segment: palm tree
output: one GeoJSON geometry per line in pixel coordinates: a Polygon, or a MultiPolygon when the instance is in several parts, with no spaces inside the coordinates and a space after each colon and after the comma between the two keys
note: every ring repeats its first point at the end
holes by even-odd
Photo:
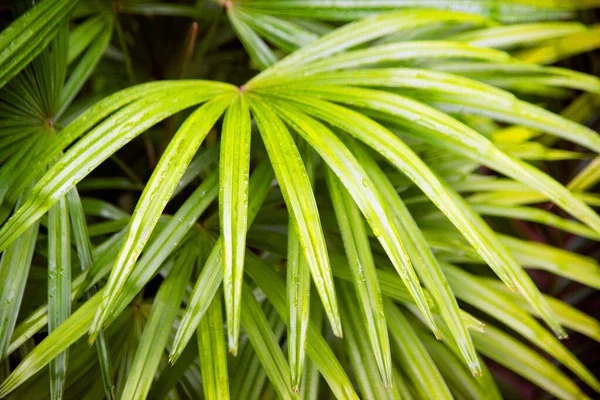
{"type": "Polygon", "coordinates": [[[541,293],[524,266],[599,289],[598,260],[524,236],[515,221],[538,223],[594,242],[600,238],[599,196],[589,191],[599,180],[600,136],[584,125],[597,111],[600,80],[593,75],[549,65],[600,46],[599,30],[571,20],[575,11],[600,5],[596,0],[367,1],[263,0],[172,2],[40,0],[14,3],[12,21],[0,34],[0,318],[1,397],[26,398],[426,398],[501,398],[504,394],[484,360],[511,370],[558,398],[585,398],[584,385],[600,393],[598,378],[561,342],[570,330],[600,341],[600,323],[564,300],[541,293]],[[584,166],[565,186],[545,171],[548,164],[565,159],[584,166]],[[555,146],[561,140],[577,144],[567,149],[555,146]],[[185,37],[173,51],[173,36],[185,37]]]}

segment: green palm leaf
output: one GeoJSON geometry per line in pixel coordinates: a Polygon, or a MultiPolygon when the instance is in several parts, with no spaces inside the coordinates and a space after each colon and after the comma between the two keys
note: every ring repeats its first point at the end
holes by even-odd
{"type": "Polygon", "coordinates": [[[562,326],[581,334],[590,353],[600,340],[600,322],[585,312],[600,285],[594,242],[600,238],[597,156],[600,137],[594,130],[600,81],[592,70],[595,54],[580,54],[598,48],[597,27],[584,25],[590,8],[600,7],[599,0],[423,0],[348,0],[340,3],[309,0],[220,0],[192,5],[182,1],[106,4],[92,1],[43,0],[29,4],[18,0],[1,16],[5,27],[0,36],[0,398],[308,398],[483,398],[522,397],[521,389],[502,378],[508,369],[557,398],[589,398],[600,384],[579,349],[556,339],[567,335],[562,326]],[[311,275],[319,296],[311,296],[311,275]]]}
{"type": "Polygon", "coordinates": [[[588,384],[596,390],[600,389],[600,384],[587,368],[568,351],[562,344],[525,312],[510,302],[500,294],[490,291],[488,287],[481,285],[467,273],[449,265],[445,268],[449,277],[449,282],[460,299],[480,309],[486,309],[485,312],[495,317],[536,344],[553,357],[565,365],[584,380],[588,384]]]}
{"type": "MultiPolygon", "coordinates": [[[[223,251],[223,239],[221,236],[213,246],[193,289],[176,335],[170,357],[171,362],[177,359],[191,338],[208,308],[223,278],[221,262],[223,251]]],[[[248,226],[251,224],[269,191],[273,180],[273,172],[268,163],[264,162],[255,169],[250,182],[248,212],[248,226]]]]}
{"type": "Polygon", "coordinates": [[[17,320],[18,310],[22,300],[31,263],[34,253],[38,231],[38,224],[34,224],[3,252],[0,262],[0,280],[2,283],[0,314],[0,358],[4,359],[9,353],[9,345],[17,320]]]}
{"type": "MultiPolygon", "coordinates": [[[[48,312],[48,332],[55,330],[71,313],[71,294],[70,290],[71,272],[71,253],[69,213],[66,198],[62,198],[49,212],[48,217],[48,312]]],[[[60,399],[63,395],[67,365],[67,352],[63,352],[50,362],[50,394],[52,399],[60,399]]]]}
{"type": "Polygon", "coordinates": [[[175,318],[195,261],[195,249],[188,244],[181,252],[179,256],[172,265],[167,278],[160,287],[153,304],[133,359],[121,397],[126,398],[145,398],[148,393],[170,333],[171,327],[175,318]]]}
{"type": "Polygon", "coordinates": [[[118,255],[107,285],[107,291],[112,296],[106,296],[91,329],[91,339],[93,339],[108,316],[108,312],[115,302],[123,288],[126,280],[149,237],[152,230],[183,173],[200,144],[214,124],[224,111],[231,100],[231,95],[216,98],[194,112],[182,126],[171,142],[144,191],[130,222],[126,240],[118,255]]]}
{"type": "Polygon", "coordinates": [[[242,284],[245,247],[245,239],[247,228],[247,220],[250,150],[250,112],[245,96],[239,95],[232,103],[228,109],[225,117],[221,147],[219,195],[221,230],[223,237],[224,290],[228,324],[229,347],[235,353],[238,341],[241,291],[242,284]]]}
{"type": "Polygon", "coordinates": [[[298,397],[292,390],[290,378],[290,371],[283,354],[275,339],[275,336],[264,315],[253,295],[249,287],[246,286],[243,292],[242,315],[242,322],[244,329],[256,352],[271,382],[274,386],[280,398],[285,399],[291,399],[298,397]]]}
{"type": "Polygon", "coordinates": [[[46,0],[38,3],[19,18],[14,21],[8,28],[4,29],[0,35],[0,72],[0,88],[32,61],[48,44],[58,32],[57,27],[63,23],[76,5],[78,1],[62,0],[46,0]]]}
{"type": "Polygon", "coordinates": [[[342,236],[347,257],[352,274],[354,287],[358,296],[360,309],[366,321],[367,331],[379,372],[383,380],[384,385],[391,386],[392,382],[391,359],[386,319],[383,310],[383,304],[379,287],[372,255],[365,226],[359,209],[336,178],[330,171],[327,175],[327,181],[342,236]]]}
{"type": "Polygon", "coordinates": [[[251,108],[264,141],[274,170],[292,216],[317,290],[322,299],[325,310],[335,334],[341,338],[342,330],[334,288],[325,242],[319,220],[319,215],[309,179],[299,153],[288,131],[280,120],[274,114],[274,110],[268,105],[254,97],[250,100],[251,108]]]}
{"type": "MultiPolygon", "coordinates": [[[[183,91],[174,97],[172,93],[163,94],[163,96],[143,98],[97,127],[68,151],[37,184],[33,189],[30,197],[0,230],[0,249],[4,248],[29,226],[38,219],[64,194],[75,184],[85,177],[91,170],[128,142],[151,126],[176,112],[209,99],[230,88],[228,85],[208,83],[206,88],[201,84],[189,92],[183,91]],[[140,124],[132,124],[139,120],[144,122],[140,124]]],[[[94,123],[84,114],[71,124],[76,135],[94,123]]],[[[62,133],[66,136],[70,131],[66,129],[62,133]]],[[[71,138],[67,136],[65,142],[70,143],[71,138]]],[[[110,108],[103,112],[111,112],[110,108]]]]}
{"type": "Polygon", "coordinates": [[[221,299],[218,294],[213,300],[207,311],[206,317],[201,320],[197,333],[198,339],[198,346],[204,392],[206,399],[229,399],[229,383],[227,373],[227,368],[226,349],[224,337],[221,299]]]}
{"type": "MultiPolygon", "coordinates": [[[[305,364],[305,352],[306,332],[308,325],[310,313],[310,293],[311,289],[310,278],[310,269],[301,247],[296,226],[291,219],[288,224],[287,273],[288,305],[290,310],[289,334],[288,341],[288,357],[291,370],[291,383],[294,391],[298,393],[304,372],[305,364]]],[[[315,169],[315,154],[306,142],[302,141],[299,145],[299,150],[312,185],[314,181],[315,169]]]]}
{"type": "Polygon", "coordinates": [[[573,398],[586,398],[579,388],[565,375],[557,368],[546,359],[517,340],[496,328],[486,324],[486,334],[481,334],[477,333],[473,335],[474,340],[477,347],[483,354],[497,362],[502,364],[531,380],[551,393],[562,399],[573,398]]]}
{"type": "Polygon", "coordinates": [[[459,313],[459,308],[453,293],[448,287],[448,283],[443,272],[421,231],[406,206],[396,193],[394,188],[381,170],[365,151],[356,146],[355,151],[360,161],[367,169],[372,177],[375,184],[380,187],[391,208],[396,211],[396,218],[399,223],[401,235],[407,238],[407,249],[422,279],[432,295],[449,330],[471,372],[476,376],[482,373],[480,363],[465,324],[459,313]]]}
{"type": "Polygon", "coordinates": [[[407,319],[399,309],[392,302],[388,301],[385,303],[386,311],[390,317],[390,331],[393,343],[397,346],[400,351],[399,362],[403,369],[409,377],[411,383],[420,397],[425,397],[431,395],[438,399],[453,398],[445,382],[427,351],[407,319]]]}
{"type": "Polygon", "coordinates": [[[501,279],[511,287],[519,287],[530,300],[540,311],[546,320],[560,337],[565,333],[533,283],[514,259],[503,247],[495,235],[476,213],[470,210],[468,206],[460,197],[436,177],[418,157],[399,139],[384,128],[368,118],[351,110],[315,99],[299,104],[303,109],[337,126],[360,139],[379,152],[400,170],[406,173],[448,217],[496,272],[501,279]],[[483,242],[488,245],[482,246],[483,242]],[[389,145],[394,142],[394,146],[389,145]]]}
{"type": "MultiPolygon", "coordinates": [[[[391,217],[377,190],[367,174],[349,151],[332,132],[315,120],[291,108],[285,108],[279,105],[283,111],[287,121],[315,148],[346,187],[365,216],[374,234],[379,240],[392,260],[396,269],[407,285],[424,315],[431,321],[431,315],[419,284],[403,244],[396,229],[391,223],[391,217]]],[[[435,330],[435,325],[430,323],[431,328],[435,330]]]]}
{"type": "MultiPolygon", "coordinates": [[[[313,322],[310,321],[307,331],[307,343],[306,350],[308,355],[330,387],[336,398],[345,399],[356,399],[358,398],[346,373],[342,367],[331,349],[313,322]]],[[[246,270],[250,277],[254,280],[261,283],[261,289],[265,294],[284,322],[289,320],[289,312],[286,306],[285,287],[283,281],[273,270],[268,268],[257,256],[252,255],[247,259],[246,270]]]]}

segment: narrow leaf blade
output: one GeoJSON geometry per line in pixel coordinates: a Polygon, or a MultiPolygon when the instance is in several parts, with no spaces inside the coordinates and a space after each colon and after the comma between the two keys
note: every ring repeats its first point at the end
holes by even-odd
{"type": "Polygon", "coordinates": [[[292,139],[289,132],[282,122],[275,114],[272,108],[254,96],[251,100],[251,107],[268,153],[289,211],[293,218],[308,262],[315,285],[320,296],[334,332],[337,336],[342,337],[342,332],[334,286],[318,210],[311,185],[297,148],[292,139]]]}
{"type": "Polygon", "coordinates": [[[251,129],[250,112],[245,96],[239,95],[234,99],[225,116],[221,144],[219,196],[219,211],[221,230],[223,241],[223,282],[228,331],[229,347],[233,354],[237,353],[240,323],[239,319],[245,249],[245,241],[248,224],[247,212],[248,206],[249,173],[250,161],[250,133],[251,129]]]}

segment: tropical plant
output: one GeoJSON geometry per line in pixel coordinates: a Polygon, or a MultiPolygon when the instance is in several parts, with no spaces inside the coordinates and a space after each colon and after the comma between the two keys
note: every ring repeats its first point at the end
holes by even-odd
{"type": "Polygon", "coordinates": [[[501,398],[508,393],[484,360],[511,370],[558,398],[586,398],[586,386],[600,393],[598,378],[560,341],[570,330],[600,342],[600,322],[567,302],[541,292],[524,268],[546,271],[598,290],[600,265],[594,258],[524,236],[514,221],[528,221],[596,242],[600,237],[599,196],[590,191],[600,178],[600,135],[584,125],[598,111],[600,80],[591,74],[550,65],[600,46],[598,27],[574,21],[576,11],[600,6],[599,0],[493,0],[377,1],[261,0],[174,2],[40,0],[15,2],[0,40],[0,398],[237,398],[501,398]],[[565,186],[549,174],[548,165],[565,159],[584,166],[565,186]]]}

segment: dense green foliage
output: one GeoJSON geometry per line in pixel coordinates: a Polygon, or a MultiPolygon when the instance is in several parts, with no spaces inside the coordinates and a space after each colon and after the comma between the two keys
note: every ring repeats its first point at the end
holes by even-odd
{"type": "Polygon", "coordinates": [[[600,47],[600,28],[576,22],[576,12],[600,6],[597,0],[347,0],[254,0],[174,2],[39,0],[14,2],[0,37],[0,394],[16,399],[263,398],[424,398],[497,399],[511,395],[497,370],[511,370],[560,399],[588,398],[585,391],[600,393],[598,378],[560,341],[574,331],[600,343],[600,322],[568,302],[541,292],[524,267],[600,289],[599,261],[552,243],[533,242],[518,223],[549,227],[555,235],[600,240],[600,197],[591,190],[600,180],[600,135],[585,125],[599,110],[600,80],[592,74],[550,65],[600,47]],[[567,161],[579,168],[560,181],[548,166],[567,161]]]}

